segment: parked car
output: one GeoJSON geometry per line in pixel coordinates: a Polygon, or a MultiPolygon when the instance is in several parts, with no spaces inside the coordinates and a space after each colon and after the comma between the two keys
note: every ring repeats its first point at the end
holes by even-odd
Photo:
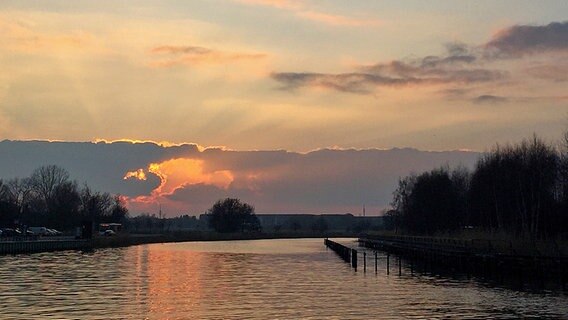
{"type": "Polygon", "coordinates": [[[6,228],[2,229],[2,237],[12,237],[21,236],[22,234],[19,230],[10,228],[6,228]]]}
{"type": "Polygon", "coordinates": [[[99,232],[100,235],[103,236],[112,236],[116,234],[113,230],[107,229],[109,230],[104,230],[99,232]]]}
{"type": "Polygon", "coordinates": [[[34,233],[34,234],[43,236],[50,235],[48,229],[45,227],[29,227],[28,230],[34,233]]]}
{"type": "Polygon", "coordinates": [[[63,233],[55,229],[47,229],[48,233],[53,236],[61,236],[62,234],[63,233]]]}

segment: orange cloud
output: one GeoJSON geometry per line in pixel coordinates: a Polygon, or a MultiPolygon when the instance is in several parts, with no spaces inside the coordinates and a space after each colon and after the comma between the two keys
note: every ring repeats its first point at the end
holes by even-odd
{"type": "MultiPolygon", "coordinates": [[[[146,171],[153,174],[160,178],[160,185],[152,191],[151,196],[142,196],[128,199],[129,204],[146,205],[156,203],[169,201],[163,196],[171,195],[178,189],[191,185],[195,185],[199,184],[215,186],[219,188],[227,189],[234,180],[234,176],[232,172],[228,170],[223,170],[208,172],[204,171],[204,161],[199,159],[181,158],[177,158],[158,163],[151,163],[146,171]]],[[[124,175],[124,179],[134,178],[140,180],[146,180],[146,174],[142,168],[137,170],[128,172],[124,175]]]]}
{"type": "Polygon", "coordinates": [[[95,44],[96,40],[93,35],[83,31],[78,30],[67,33],[61,33],[47,32],[35,27],[31,24],[18,21],[12,21],[8,20],[0,21],[0,40],[2,40],[2,46],[14,50],[29,52],[34,52],[50,50],[51,51],[76,50],[91,47],[95,44]]]}
{"type": "Polygon", "coordinates": [[[143,180],[143,181],[147,180],[146,174],[145,173],[143,169],[138,169],[138,170],[127,172],[123,178],[125,180],[132,179],[143,180]]]}
{"type": "Polygon", "coordinates": [[[321,22],[329,25],[340,26],[354,26],[352,27],[365,26],[378,25],[380,24],[378,20],[368,19],[360,19],[348,17],[340,15],[336,15],[319,12],[313,11],[304,11],[296,13],[299,16],[308,19],[312,21],[321,22]]]}
{"type": "Polygon", "coordinates": [[[342,15],[332,14],[322,12],[308,9],[305,3],[295,0],[235,0],[235,1],[249,5],[253,5],[268,6],[293,12],[298,17],[308,20],[334,26],[348,26],[352,27],[367,26],[375,26],[380,24],[380,21],[375,19],[363,19],[350,17],[342,15]]]}
{"type": "Polygon", "coordinates": [[[186,142],[178,143],[167,141],[142,140],[123,138],[125,139],[109,139],[97,138],[91,141],[96,144],[101,143],[108,144],[119,143],[124,142],[122,143],[140,144],[144,144],[148,143],[157,145],[163,147],[174,147],[183,146],[187,145],[194,146],[200,151],[207,149],[202,146],[195,143],[188,143],[186,142]]]}
{"type": "Polygon", "coordinates": [[[255,60],[264,59],[267,55],[263,53],[231,52],[218,50],[197,46],[170,46],[168,45],[156,47],[151,50],[151,53],[160,55],[164,57],[163,59],[153,62],[152,65],[158,67],[168,67],[176,65],[189,65],[212,64],[224,64],[247,60],[255,60]]]}
{"type": "Polygon", "coordinates": [[[282,9],[286,9],[290,10],[295,9],[300,9],[303,7],[300,1],[290,0],[236,0],[239,2],[251,5],[257,5],[270,6],[282,9]]]}

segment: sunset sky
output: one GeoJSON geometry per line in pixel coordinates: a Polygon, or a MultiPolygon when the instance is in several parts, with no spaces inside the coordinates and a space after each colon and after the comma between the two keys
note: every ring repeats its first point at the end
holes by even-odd
{"type": "MultiPolygon", "coordinates": [[[[193,143],[201,149],[222,145],[225,151],[284,150],[301,154],[323,148],[346,149],[383,149],[409,147],[427,151],[461,150],[484,151],[496,143],[514,142],[535,133],[550,141],[558,139],[568,123],[568,1],[454,1],[239,0],[143,1],[51,1],[3,0],[0,7],[0,140],[99,141],[131,140],[165,142],[163,146],[193,143]]],[[[179,186],[206,185],[228,190],[236,177],[227,166],[205,176],[194,169],[208,164],[190,156],[176,162],[154,162],[127,169],[117,180],[137,170],[159,178],[164,171],[170,172],[170,194],[179,186]],[[173,175],[179,180],[172,186],[173,175]]]]}

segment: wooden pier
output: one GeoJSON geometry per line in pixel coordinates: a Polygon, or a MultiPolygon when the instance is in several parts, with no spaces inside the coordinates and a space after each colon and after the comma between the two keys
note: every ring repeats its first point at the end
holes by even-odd
{"type": "Polygon", "coordinates": [[[345,262],[350,263],[353,268],[357,270],[357,261],[358,263],[357,254],[357,250],[355,249],[350,248],[333,241],[326,238],[325,240],[324,238],[324,243],[327,247],[331,249],[342,258],[345,262]]]}
{"type": "Polygon", "coordinates": [[[512,244],[502,241],[496,241],[473,239],[454,239],[430,237],[400,236],[372,236],[358,239],[359,245],[371,249],[396,254],[399,258],[399,274],[401,256],[412,263],[419,264],[435,265],[443,267],[448,267],[453,270],[460,270],[468,274],[477,274],[488,277],[501,279],[505,276],[516,276],[522,284],[528,278],[539,281],[546,279],[559,283],[565,290],[568,280],[568,257],[562,249],[556,249],[552,251],[534,251],[530,254],[514,251],[512,244]]]}

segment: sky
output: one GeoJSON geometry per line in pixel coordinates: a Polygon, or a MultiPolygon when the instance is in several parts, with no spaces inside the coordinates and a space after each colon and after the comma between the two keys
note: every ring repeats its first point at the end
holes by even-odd
{"type": "MultiPolygon", "coordinates": [[[[553,143],[568,126],[568,2],[564,0],[441,1],[243,0],[139,1],[59,1],[3,0],[0,7],[0,140],[38,140],[71,142],[156,141],[158,146],[194,145],[201,151],[214,147],[226,151],[278,150],[303,155],[325,148],[340,150],[386,150],[394,148],[414,148],[426,151],[469,150],[482,153],[496,143],[516,142],[535,133],[553,143]]],[[[201,181],[186,173],[176,173],[186,186],[206,183],[227,190],[231,188],[230,169],[201,181]]],[[[195,159],[174,164],[183,168],[199,166],[195,159]]],[[[146,173],[153,161],[124,172],[141,169],[146,173]]],[[[156,177],[165,168],[155,166],[156,177]]]]}

